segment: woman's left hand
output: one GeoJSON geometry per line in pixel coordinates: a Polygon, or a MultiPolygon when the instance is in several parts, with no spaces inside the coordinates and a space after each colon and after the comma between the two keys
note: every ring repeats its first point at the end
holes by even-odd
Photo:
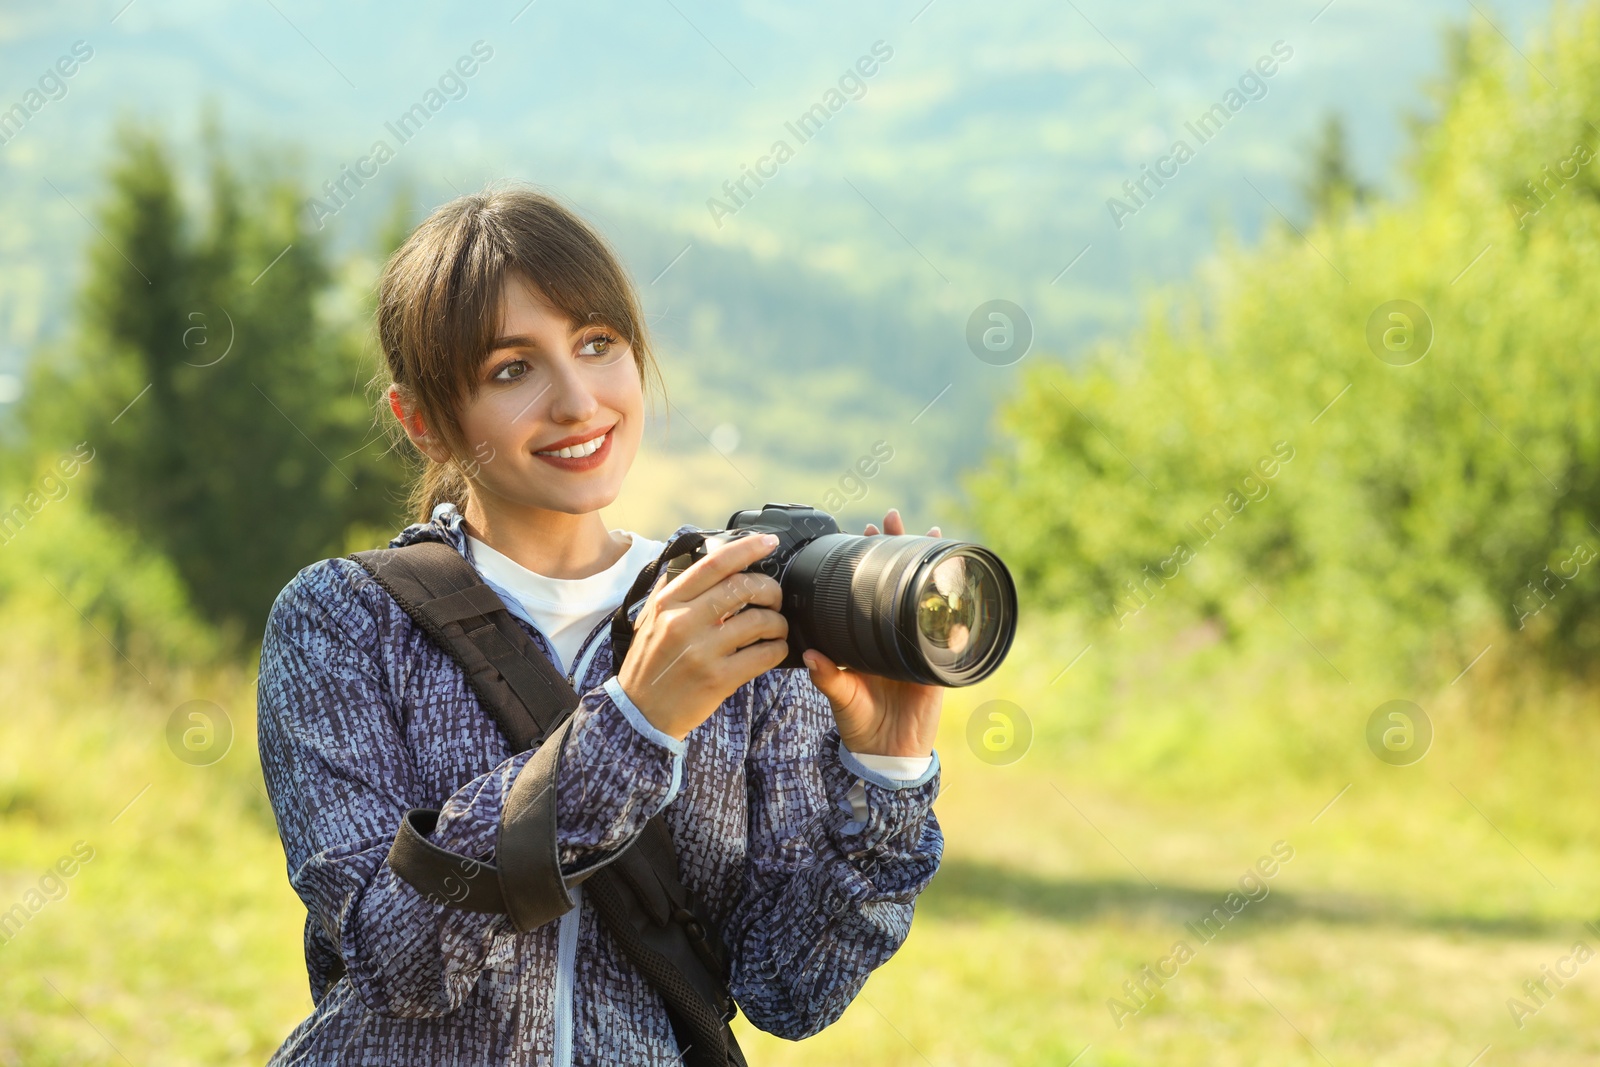
{"type": "MultiPolygon", "coordinates": [[[[926,756],[932,753],[945,687],[894,680],[839,667],[814,647],[803,654],[813,683],[829,700],[845,747],[854,753],[899,756],[926,756]]],[[[883,532],[892,536],[904,535],[904,526],[897,509],[891,508],[884,517],[883,532]]],[[[869,536],[880,533],[875,524],[868,524],[864,533],[869,536]]],[[[937,525],[929,530],[928,536],[941,536],[937,525]]]]}

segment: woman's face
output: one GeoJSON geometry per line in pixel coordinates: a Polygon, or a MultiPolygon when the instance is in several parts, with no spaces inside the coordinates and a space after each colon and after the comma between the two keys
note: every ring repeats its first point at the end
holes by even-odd
{"type": "Polygon", "coordinates": [[[471,454],[463,460],[476,497],[489,510],[499,504],[576,514],[594,512],[615,501],[642,437],[643,399],[638,370],[628,342],[609,324],[571,322],[531,286],[513,274],[503,289],[501,319],[496,338],[478,370],[479,391],[460,412],[460,425],[471,454]],[[542,454],[565,446],[573,450],[570,458],[542,454]]]}

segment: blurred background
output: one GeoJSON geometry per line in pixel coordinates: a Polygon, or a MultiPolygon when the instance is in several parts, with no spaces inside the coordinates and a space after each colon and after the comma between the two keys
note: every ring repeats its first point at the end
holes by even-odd
{"type": "Polygon", "coordinates": [[[261,1064],[310,1008],[300,928],[254,746],[254,663],[271,598],[305,564],[385,541],[403,526],[407,464],[375,414],[372,290],[382,259],[433,206],[494,181],[526,181],[565,199],[614,241],[639,287],[667,378],[643,451],[607,523],[656,537],[771,500],[822,505],[856,533],[897,505],[914,533],[933,525],[1001,552],[1022,588],[1022,627],[1007,666],[980,686],[948,692],[940,737],[946,855],[906,941],[834,1027],[796,1044],[738,1027],[753,1062],[767,1064],[1577,1064],[1600,1063],[1600,788],[1595,773],[1600,550],[1600,4],[1468,0],[961,4],[948,0],[794,6],[688,0],[629,6],[532,0],[465,6],[118,0],[0,12],[0,795],[0,1064],[261,1064]]]}

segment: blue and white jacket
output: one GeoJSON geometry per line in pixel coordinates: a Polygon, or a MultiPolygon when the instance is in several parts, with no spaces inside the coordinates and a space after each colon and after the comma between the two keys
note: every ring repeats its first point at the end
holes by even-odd
{"type": "MultiPolygon", "coordinates": [[[[542,927],[519,934],[507,918],[431,904],[385,865],[387,851],[408,808],[441,809],[432,842],[491,862],[503,802],[530,753],[514,755],[457,666],[353,560],[330,558],[305,568],[282,591],[272,608],[262,649],[258,693],[260,754],[292,885],[309,910],[303,938],[315,1011],[289,1035],[271,1065],[360,1064],[375,1067],[608,1064],[673,1065],[680,1053],[661,999],[615,945],[576,885],[577,907],[542,927]],[[323,993],[341,958],[347,974],[323,993]]],[[[915,899],[937,872],[944,840],[931,806],[939,788],[939,757],[915,780],[895,780],[866,766],[843,746],[828,703],[803,669],[772,669],[741,687],[682,742],[652,727],[614,680],[608,618],[590,632],[572,675],[580,699],[557,780],[559,857],[566,876],[608,863],[661,811],[676,843],[683,881],[703,899],[731,952],[731,993],[752,1025],[785,1038],[802,1039],[835,1022],[875,969],[898,949],[909,931],[915,899]]],[[[472,558],[459,512],[442,504],[429,523],[409,525],[390,546],[436,539],[472,558]]],[[[559,664],[550,644],[513,597],[502,596],[537,646],[559,664]]]]}

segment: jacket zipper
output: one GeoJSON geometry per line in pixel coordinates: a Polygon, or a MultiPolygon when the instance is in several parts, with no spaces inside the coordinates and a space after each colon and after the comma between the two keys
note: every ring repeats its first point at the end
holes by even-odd
{"type": "Polygon", "coordinates": [[[613,622],[614,608],[612,613],[607,615],[592,629],[580,649],[574,669],[568,676],[568,683],[576,688],[576,678],[587,673],[587,669],[594,652],[598,651],[597,637],[610,630],[613,622]]]}
{"type": "Polygon", "coordinates": [[[582,900],[582,884],[572,888],[571,893],[576,905],[560,917],[558,928],[558,954],[554,1012],[554,1039],[553,1060],[556,1067],[571,1067],[574,1019],[573,989],[575,978],[575,960],[582,900]]]}
{"type": "MultiPolygon", "coordinates": [[[[575,1008],[573,1002],[575,979],[575,961],[582,907],[582,884],[570,889],[575,906],[558,919],[558,952],[554,1010],[553,1067],[571,1067],[575,1008]]],[[[580,649],[573,669],[567,676],[568,685],[577,690],[577,678],[586,675],[599,648],[601,636],[609,629],[611,617],[607,616],[592,629],[580,649]]],[[[510,611],[529,625],[549,650],[554,651],[554,644],[531,619],[514,596],[491,585],[510,611]]]]}
{"type": "MultiPolygon", "coordinates": [[[[573,1000],[575,977],[575,960],[582,908],[582,884],[571,888],[575,906],[560,917],[558,928],[558,953],[554,1013],[554,1043],[553,1056],[555,1067],[571,1067],[573,1031],[575,1023],[575,1010],[573,1000]]],[[[581,649],[573,670],[566,680],[576,690],[576,678],[585,677],[599,646],[595,631],[591,631],[589,642],[581,649]]]]}

